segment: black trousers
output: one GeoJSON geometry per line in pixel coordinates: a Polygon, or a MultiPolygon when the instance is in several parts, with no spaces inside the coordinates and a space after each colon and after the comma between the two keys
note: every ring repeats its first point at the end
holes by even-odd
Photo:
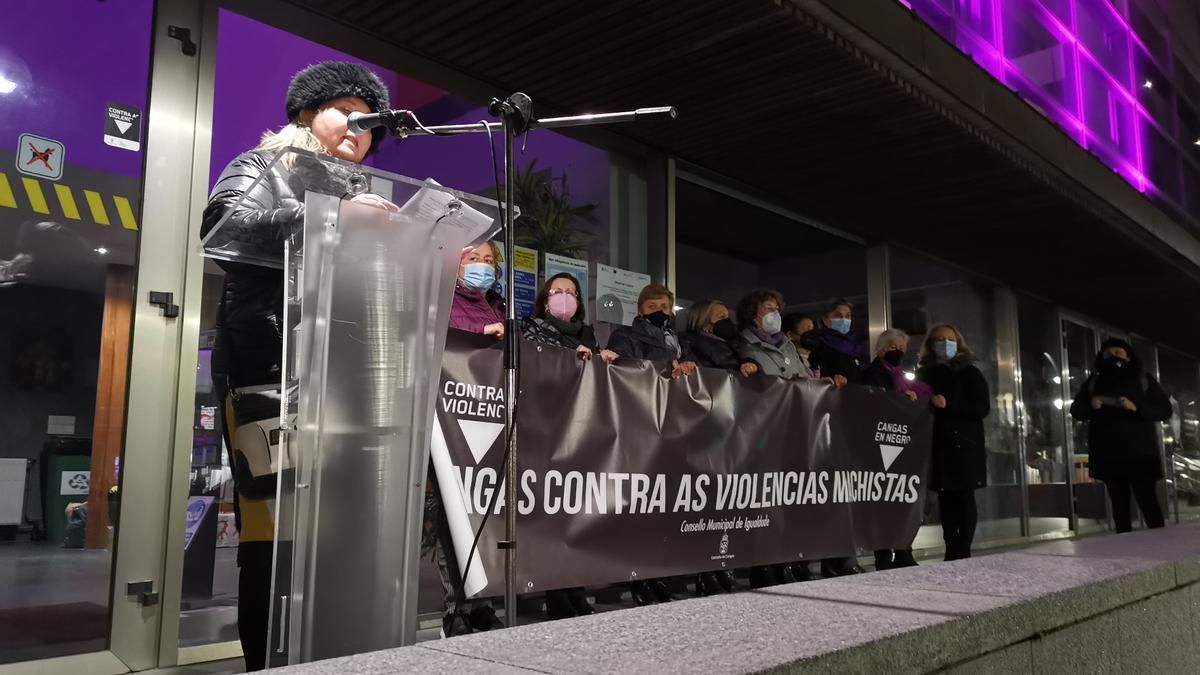
{"type": "Polygon", "coordinates": [[[259,671],[265,669],[268,644],[269,618],[271,598],[271,577],[273,550],[273,542],[247,542],[239,544],[238,557],[239,571],[238,594],[238,630],[247,672],[259,671]]]}
{"type": "Polygon", "coordinates": [[[976,529],[978,517],[974,489],[961,491],[957,490],[939,491],[939,509],[945,545],[945,561],[971,558],[971,547],[976,529]]]}
{"type": "Polygon", "coordinates": [[[1148,528],[1160,528],[1165,526],[1165,518],[1157,494],[1157,480],[1104,480],[1109,495],[1116,532],[1121,533],[1132,531],[1132,520],[1130,495],[1131,489],[1148,528]]]}

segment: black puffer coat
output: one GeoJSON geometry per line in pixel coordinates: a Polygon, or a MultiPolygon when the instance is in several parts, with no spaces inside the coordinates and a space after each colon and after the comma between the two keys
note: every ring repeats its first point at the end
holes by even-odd
{"type": "Polygon", "coordinates": [[[621,326],[611,334],[607,348],[622,357],[661,362],[669,362],[673,360],[686,361],[694,361],[691,349],[686,343],[680,342],[677,334],[671,328],[659,329],[642,316],[636,316],[631,326],[621,326]],[[671,345],[671,340],[679,345],[678,350],[671,345]]]}
{"type": "MultiPolygon", "coordinates": [[[[327,172],[325,164],[299,155],[289,172],[273,168],[262,181],[255,182],[271,165],[272,153],[252,151],[240,154],[222,171],[203,214],[201,237],[205,236],[228,214],[232,214],[215,239],[260,262],[271,261],[282,267],[284,241],[295,232],[300,232],[303,219],[305,186],[318,185],[327,190],[338,190],[339,178],[327,172]]],[[[214,352],[214,375],[227,377],[232,388],[281,383],[284,274],[279,268],[243,263],[218,261],[226,273],[218,319],[217,343],[214,352]]]]}
{"type": "Polygon", "coordinates": [[[727,341],[710,334],[694,332],[687,332],[680,335],[681,343],[686,346],[697,364],[702,367],[730,370],[738,370],[743,360],[739,357],[736,345],[737,338],[733,341],[727,341]]]}
{"type": "Polygon", "coordinates": [[[930,485],[932,490],[963,491],[984,487],[987,483],[985,440],[983,421],[990,412],[990,395],[987,383],[982,373],[965,358],[959,357],[948,363],[937,361],[927,363],[918,370],[917,378],[931,387],[933,394],[946,397],[946,408],[933,408],[934,417],[930,485]]]}

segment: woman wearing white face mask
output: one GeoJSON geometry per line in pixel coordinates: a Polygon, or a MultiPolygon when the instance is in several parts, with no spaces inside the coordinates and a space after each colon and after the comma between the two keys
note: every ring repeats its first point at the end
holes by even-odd
{"type": "Polygon", "coordinates": [[[934,424],[929,488],[939,494],[939,510],[945,544],[945,560],[969,558],[977,521],[975,490],[987,485],[985,439],[983,421],[990,411],[990,394],[984,375],[972,363],[973,355],[961,333],[951,324],[939,324],[930,330],[921,350],[917,378],[931,388],[933,394],[930,400],[934,415],[934,424]]]}
{"type": "Polygon", "coordinates": [[[741,340],[738,347],[740,357],[757,364],[759,372],[789,379],[803,377],[805,371],[799,353],[782,329],[782,319],[780,312],[784,303],[782,295],[777,291],[770,289],[758,289],[747,294],[739,301],[736,314],[741,340]]]}
{"type": "Polygon", "coordinates": [[[459,273],[452,304],[449,324],[451,328],[503,338],[504,334],[504,302],[500,295],[492,290],[497,278],[497,248],[494,242],[488,241],[476,247],[465,248],[462,253],[459,273]]]}

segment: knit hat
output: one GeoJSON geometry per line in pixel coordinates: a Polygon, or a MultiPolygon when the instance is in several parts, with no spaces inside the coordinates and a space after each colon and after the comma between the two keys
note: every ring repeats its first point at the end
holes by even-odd
{"type": "MultiPolygon", "coordinates": [[[[362,65],[346,62],[327,61],[308,66],[296,74],[289,85],[286,100],[287,121],[295,123],[303,110],[317,110],[324,104],[342,97],[353,96],[362,99],[373,114],[390,109],[389,95],[385,84],[377,75],[362,65]]],[[[368,153],[376,151],[387,131],[382,126],[371,130],[372,140],[368,153]]]]}

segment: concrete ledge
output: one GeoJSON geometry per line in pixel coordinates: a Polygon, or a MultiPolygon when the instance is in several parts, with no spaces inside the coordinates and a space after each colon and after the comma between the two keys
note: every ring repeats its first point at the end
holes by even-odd
{"type": "Polygon", "coordinates": [[[1200,525],[1050,543],[1012,553],[631,609],[456,638],[283,669],[284,673],[501,672],[677,673],[688,672],[932,672],[1129,672],[1200,672],[1200,525]]]}

